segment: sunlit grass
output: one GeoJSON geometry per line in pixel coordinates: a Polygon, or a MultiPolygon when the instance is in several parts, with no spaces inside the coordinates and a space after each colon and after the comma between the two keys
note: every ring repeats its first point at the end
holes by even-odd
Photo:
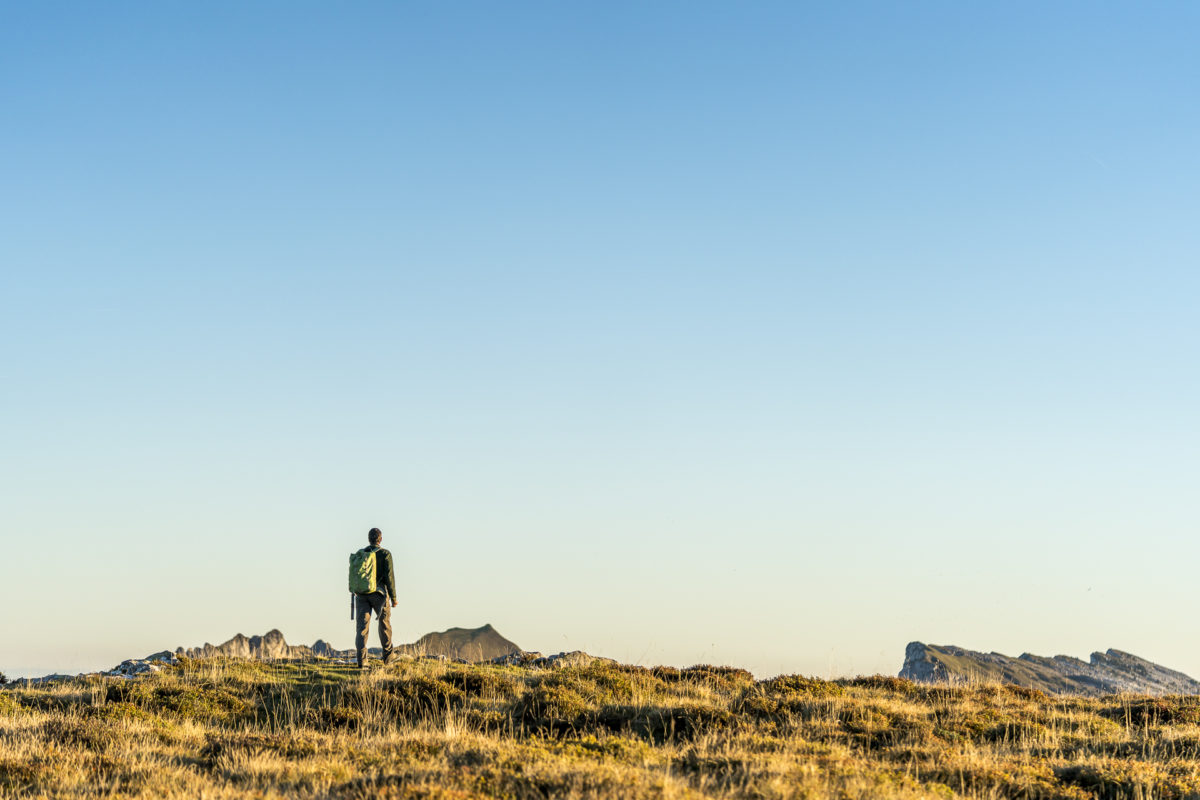
{"type": "Polygon", "coordinates": [[[93,677],[0,691],[0,797],[54,797],[535,798],[554,797],[953,798],[1200,798],[1200,698],[1060,697],[1004,686],[930,687],[885,677],[832,681],[790,676],[757,682],[745,671],[724,668],[648,669],[600,664],[554,671],[416,660],[365,673],[327,662],[186,661],[176,668],[134,680],[93,677]]]}

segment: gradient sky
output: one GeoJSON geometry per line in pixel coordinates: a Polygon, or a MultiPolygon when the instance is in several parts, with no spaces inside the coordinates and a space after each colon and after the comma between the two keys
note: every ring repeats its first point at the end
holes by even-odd
{"type": "Polygon", "coordinates": [[[280,628],[291,642],[352,644],[344,563],[376,525],[399,563],[397,638],[488,622],[528,650],[579,649],[640,663],[734,663],[764,674],[896,673],[911,639],[1005,652],[1079,655],[1115,646],[1200,676],[1197,623],[1200,289],[1200,7],[1187,3],[685,3],[32,3],[0,7],[0,671],[10,675],[106,668],[127,657],[280,628]]]}

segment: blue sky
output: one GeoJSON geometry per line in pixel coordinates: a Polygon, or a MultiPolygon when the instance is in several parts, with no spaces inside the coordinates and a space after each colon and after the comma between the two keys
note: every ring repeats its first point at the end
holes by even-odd
{"type": "Polygon", "coordinates": [[[10,674],[102,668],[129,656],[279,627],[291,641],[349,643],[343,563],[371,526],[380,526],[401,567],[397,637],[488,622],[529,650],[584,649],[636,662],[743,664],[762,674],[896,672],[910,639],[1008,652],[1072,653],[1117,646],[1200,676],[1193,615],[1198,464],[1197,188],[1200,184],[1195,38],[1200,11],[1188,4],[735,3],[579,4],[41,4],[0,8],[0,537],[0,669],[10,674]]]}

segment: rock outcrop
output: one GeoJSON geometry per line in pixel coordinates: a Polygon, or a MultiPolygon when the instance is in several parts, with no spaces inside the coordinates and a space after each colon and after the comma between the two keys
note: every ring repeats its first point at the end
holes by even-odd
{"type": "Polygon", "coordinates": [[[584,667],[593,664],[616,664],[616,660],[591,655],[581,651],[562,652],[545,657],[541,653],[520,651],[521,652],[507,654],[490,659],[490,663],[505,666],[519,666],[546,669],[560,669],[570,667],[584,667]]]}
{"type": "Polygon", "coordinates": [[[4,688],[9,689],[15,689],[75,678],[80,676],[65,674],[55,673],[46,676],[31,678],[19,678],[11,680],[4,684],[4,688]]]}
{"type": "Polygon", "coordinates": [[[899,676],[923,683],[963,683],[993,681],[1019,685],[1055,694],[1103,695],[1125,692],[1155,695],[1180,694],[1200,694],[1200,682],[1182,673],[1115,649],[1093,653],[1089,662],[1067,656],[1042,657],[1027,653],[1015,658],[998,653],[984,653],[953,646],[938,646],[914,642],[907,645],[905,660],[899,676]]]}
{"type": "Polygon", "coordinates": [[[167,666],[174,666],[179,663],[178,658],[167,650],[147,656],[145,659],[133,659],[127,660],[110,670],[101,674],[111,677],[133,678],[160,671],[167,666]]]}

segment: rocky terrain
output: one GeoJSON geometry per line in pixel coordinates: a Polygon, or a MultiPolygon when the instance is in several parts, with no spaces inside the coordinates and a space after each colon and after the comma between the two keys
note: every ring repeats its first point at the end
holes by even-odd
{"type": "MultiPolygon", "coordinates": [[[[536,669],[558,669],[583,666],[595,663],[614,664],[613,660],[575,651],[544,656],[540,653],[525,651],[498,633],[491,624],[476,628],[453,628],[424,635],[414,643],[396,646],[395,653],[400,660],[427,660],[464,663],[480,663],[526,667],[536,669]]],[[[165,668],[177,666],[182,658],[192,660],[223,658],[271,661],[298,661],[329,660],[335,663],[350,664],[356,659],[353,649],[339,650],[320,639],[311,646],[289,645],[281,632],[274,629],[265,634],[247,637],[240,633],[218,646],[207,642],[202,646],[155,653],[142,658],[129,659],[109,670],[97,674],[109,677],[132,678],[159,672],[165,668]]],[[[36,678],[24,678],[10,682],[11,687],[24,687],[85,676],[54,674],[36,678]]],[[[372,656],[379,657],[380,649],[370,648],[372,656]]]]}
{"type": "Polygon", "coordinates": [[[1015,658],[998,653],[984,653],[953,646],[937,646],[914,642],[907,645],[905,660],[899,676],[923,683],[970,683],[984,681],[997,681],[1041,690],[1053,694],[1107,695],[1124,692],[1159,696],[1163,695],[1200,694],[1200,682],[1182,673],[1115,649],[1093,653],[1088,661],[1066,656],[1043,657],[1027,653],[1015,658]]]}

